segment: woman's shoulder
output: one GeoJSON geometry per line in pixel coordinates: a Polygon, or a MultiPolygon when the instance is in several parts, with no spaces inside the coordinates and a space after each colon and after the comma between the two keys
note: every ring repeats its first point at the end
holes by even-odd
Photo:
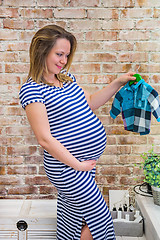
{"type": "Polygon", "coordinates": [[[32,80],[32,78],[28,78],[27,81],[22,84],[21,89],[27,88],[31,87],[29,88],[39,88],[40,86],[41,85],[32,80]]]}
{"type": "Polygon", "coordinates": [[[23,108],[25,108],[25,106],[31,103],[36,102],[40,102],[44,103],[43,95],[41,89],[41,85],[35,82],[30,78],[21,86],[21,88],[19,94],[19,98],[23,108]]]}
{"type": "Polygon", "coordinates": [[[32,78],[30,78],[24,83],[23,83],[20,89],[19,95],[20,93],[20,95],[27,92],[31,94],[32,92],[33,94],[37,92],[38,94],[38,92],[42,94],[43,86],[40,82],[39,84],[32,80],[32,78]]]}

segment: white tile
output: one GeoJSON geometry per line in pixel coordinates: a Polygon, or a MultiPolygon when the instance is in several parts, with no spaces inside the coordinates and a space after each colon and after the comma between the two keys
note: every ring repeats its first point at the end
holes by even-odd
{"type": "Polygon", "coordinates": [[[116,240],[122,240],[122,237],[120,236],[116,236],[116,240]]]}

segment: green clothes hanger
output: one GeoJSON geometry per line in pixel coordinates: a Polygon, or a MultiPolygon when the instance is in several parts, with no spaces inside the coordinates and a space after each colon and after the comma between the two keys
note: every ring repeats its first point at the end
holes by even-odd
{"type": "Polygon", "coordinates": [[[137,73],[132,76],[136,77],[136,80],[131,81],[129,82],[129,86],[131,86],[135,81],[138,82],[142,79],[142,78],[140,74],[137,73]]]}

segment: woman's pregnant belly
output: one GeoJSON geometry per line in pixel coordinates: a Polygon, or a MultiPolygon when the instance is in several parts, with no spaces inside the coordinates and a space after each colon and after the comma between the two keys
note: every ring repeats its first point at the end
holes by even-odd
{"type": "Polygon", "coordinates": [[[94,159],[98,159],[102,154],[106,146],[106,134],[103,126],[99,119],[93,114],[89,121],[87,120],[84,121],[79,123],[77,122],[65,125],[63,122],[63,126],[58,125],[58,128],[53,131],[53,136],[65,146],[75,157],[81,161],[85,160],[94,159]]]}

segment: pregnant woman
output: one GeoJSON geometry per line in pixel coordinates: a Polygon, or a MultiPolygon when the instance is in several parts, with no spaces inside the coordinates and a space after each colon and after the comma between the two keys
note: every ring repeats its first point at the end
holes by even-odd
{"type": "Polygon", "coordinates": [[[89,94],[88,92],[78,85],[74,76],[68,72],[70,66],[75,52],[77,43],[75,37],[64,29],[55,25],[49,25],[40,29],[33,37],[30,47],[30,69],[27,81],[22,86],[20,92],[20,102],[25,110],[30,124],[39,143],[44,148],[44,168],[49,179],[57,189],[58,193],[57,208],[57,240],[108,240],[115,239],[112,218],[105,202],[95,182],[95,170],[96,162],[103,152],[106,145],[106,136],[105,131],[101,123],[93,111],[104,104],[116,93],[119,88],[130,80],[135,80],[131,71],[118,78],[101,90],[93,94],[89,94]]]}

